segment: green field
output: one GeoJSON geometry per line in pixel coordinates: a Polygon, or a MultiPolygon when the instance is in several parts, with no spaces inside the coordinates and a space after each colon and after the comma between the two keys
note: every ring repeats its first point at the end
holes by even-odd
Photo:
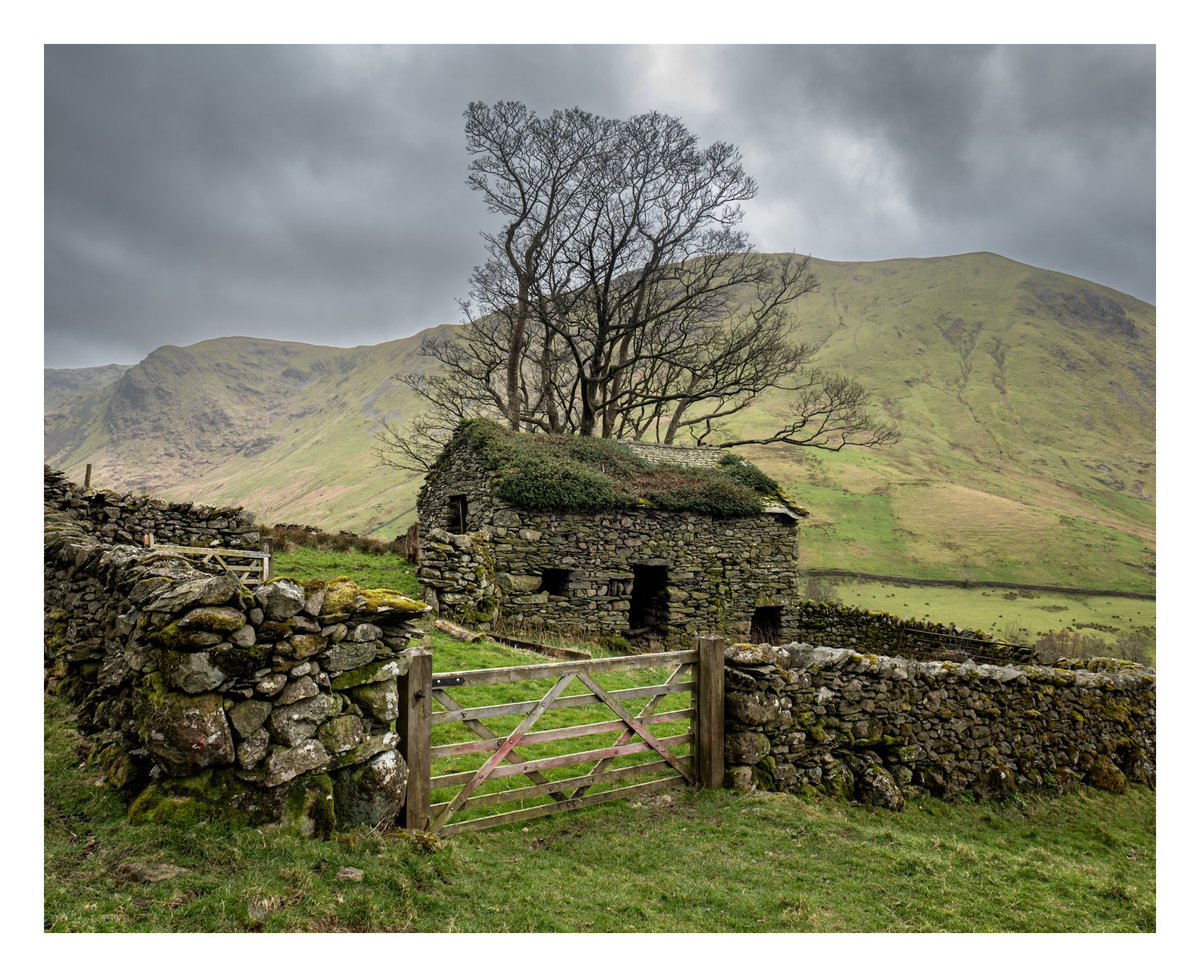
{"type": "MultiPolygon", "coordinates": [[[[914,801],[902,813],[789,796],[681,789],[438,841],[422,834],[351,829],[320,843],[222,820],[132,826],[122,798],[84,761],[88,749],[63,700],[44,699],[44,928],[53,932],[1152,932],[1156,926],[1155,794],[1138,788],[1118,797],[1086,789],[1062,795],[1018,796],[1002,804],[914,801]],[[341,868],[362,869],[361,882],[339,880],[341,868]]],[[[279,569],[303,578],[319,567],[369,583],[412,579],[396,556],[293,551],[279,569]]],[[[432,630],[419,643],[432,651],[434,672],[524,664],[545,659],[489,642],[464,644],[432,630]]],[[[540,696],[542,684],[456,690],[466,705],[540,696]]],[[[639,672],[606,678],[605,686],[645,685],[664,676],[639,672]]],[[[867,603],[915,596],[907,588],[860,592],[867,603]]],[[[438,743],[471,739],[457,725],[436,726],[438,743]]],[[[970,598],[964,591],[921,589],[916,594],[970,598]]],[[[571,723],[609,718],[576,708],[571,723]]]]}
{"type": "Polygon", "coordinates": [[[371,554],[352,549],[344,552],[324,550],[311,547],[296,547],[285,552],[276,552],[273,557],[273,575],[302,581],[312,579],[331,579],[341,576],[349,577],[366,589],[381,588],[396,590],[410,596],[419,598],[420,590],[413,567],[392,554],[371,554]]]}
{"type": "Polygon", "coordinates": [[[1116,657],[1124,657],[1132,647],[1145,647],[1149,665],[1155,662],[1156,603],[1152,600],[1028,591],[1017,588],[978,588],[919,586],[835,578],[819,578],[843,603],[871,610],[882,610],[904,619],[919,618],[959,627],[986,630],[999,639],[1025,644],[1047,634],[1067,629],[1105,643],[1116,657]]]}

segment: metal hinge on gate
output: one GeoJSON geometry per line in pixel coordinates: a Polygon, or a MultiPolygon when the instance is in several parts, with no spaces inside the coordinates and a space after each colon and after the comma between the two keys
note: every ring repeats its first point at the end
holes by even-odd
{"type": "Polygon", "coordinates": [[[462,686],[465,682],[465,678],[461,676],[453,677],[440,677],[434,676],[431,683],[433,688],[440,688],[462,686]]]}

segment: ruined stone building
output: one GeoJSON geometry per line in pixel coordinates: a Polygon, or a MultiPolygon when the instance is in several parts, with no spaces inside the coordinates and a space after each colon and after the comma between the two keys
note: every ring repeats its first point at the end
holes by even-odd
{"type": "Polygon", "coordinates": [[[799,586],[797,524],[808,513],[783,495],[776,483],[753,466],[721,449],[672,447],[576,437],[518,434],[489,421],[473,420],[461,425],[431,470],[417,502],[422,543],[418,571],[426,598],[442,616],[514,630],[622,636],[652,644],[712,631],[740,640],[775,641],[795,633],[799,586]]]}

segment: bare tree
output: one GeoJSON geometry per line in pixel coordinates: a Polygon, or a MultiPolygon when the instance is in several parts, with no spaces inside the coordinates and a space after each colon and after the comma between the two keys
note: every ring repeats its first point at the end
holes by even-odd
{"type": "MultiPolygon", "coordinates": [[[[521,103],[474,104],[465,111],[469,184],[502,220],[500,229],[483,234],[488,259],[472,273],[461,330],[425,341],[421,352],[438,364],[439,372],[402,378],[429,406],[419,425],[425,438],[467,416],[494,416],[518,430],[733,445],[778,442],[837,450],[848,443],[869,446],[892,443],[898,432],[869,412],[870,393],[854,381],[810,370],[817,347],[792,341],[791,304],[818,286],[806,259],[773,259],[756,254],[741,225],[743,203],[758,193],[736,147],[720,141],[704,148],[679,119],[653,111],[619,122],[572,108],[541,119],[521,103]],[[769,388],[796,391],[793,413],[772,436],[724,442],[724,422],[769,388]]],[[[380,456],[410,468],[429,446],[403,442],[404,432],[388,425],[380,440],[380,456]]]]}
{"type": "MultiPolygon", "coordinates": [[[[529,323],[531,292],[555,261],[580,208],[580,196],[594,186],[590,175],[603,163],[617,124],[579,109],[554,111],[548,119],[540,119],[520,102],[502,101],[492,107],[473,101],[465,112],[467,148],[470,157],[467,185],[481,194],[489,211],[503,216],[504,224],[498,232],[483,234],[491,258],[472,275],[472,297],[484,312],[500,317],[507,327],[508,350],[504,363],[504,382],[501,412],[515,430],[522,424],[522,361],[527,357],[526,332],[529,323]]],[[[471,301],[462,304],[469,320],[473,317],[471,301]]]]}
{"type": "MultiPolygon", "coordinates": [[[[774,432],[755,438],[726,439],[718,442],[718,446],[730,448],[743,445],[779,443],[837,451],[847,446],[875,447],[893,444],[900,440],[900,432],[896,425],[879,417],[873,410],[872,393],[859,382],[841,375],[811,370],[805,372],[796,396],[789,406],[789,416],[774,432]]],[[[703,444],[704,437],[698,439],[703,444]]]]}

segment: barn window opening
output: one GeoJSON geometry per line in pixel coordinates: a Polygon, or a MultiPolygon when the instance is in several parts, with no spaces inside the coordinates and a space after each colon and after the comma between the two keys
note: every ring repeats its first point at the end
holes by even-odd
{"type": "Polygon", "coordinates": [[[668,583],[668,567],[659,565],[634,565],[632,589],[630,596],[629,621],[631,634],[665,634],[669,618],[668,583]]]}
{"type": "Polygon", "coordinates": [[[766,643],[776,645],[780,642],[782,627],[782,608],[778,606],[764,606],[756,609],[752,618],[749,639],[751,643],[760,644],[766,643]]]}
{"type": "Polygon", "coordinates": [[[539,592],[544,592],[552,596],[569,597],[569,589],[573,571],[559,568],[548,568],[543,570],[541,582],[539,588],[539,592]]]}
{"type": "Polygon", "coordinates": [[[462,534],[466,532],[467,522],[467,495],[450,495],[449,500],[448,531],[454,534],[462,534]]]}

